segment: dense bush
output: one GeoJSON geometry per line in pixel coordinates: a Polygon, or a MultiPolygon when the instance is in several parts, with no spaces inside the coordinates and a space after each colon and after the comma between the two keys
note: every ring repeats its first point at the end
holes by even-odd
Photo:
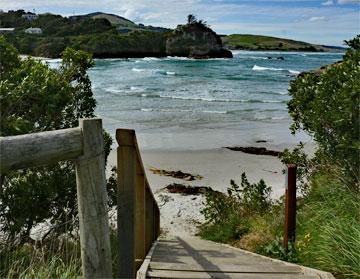
{"type": "Polygon", "coordinates": [[[292,98],[288,105],[289,112],[294,122],[291,128],[293,132],[302,129],[311,134],[318,145],[316,154],[316,158],[322,165],[331,166],[332,171],[351,189],[360,192],[360,181],[359,163],[360,153],[360,131],[359,110],[360,88],[360,59],[359,36],[347,43],[352,47],[347,51],[342,62],[327,67],[319,72],[303,74],[292,82],[289,91],[292,98]]]}
{"type": "MultiPolygon", "coordinates": [[[[96,102],[92,94],[90,81],[86,70],[94,64],[90,55],[81,51],[67,49],[63,52],[61,68],[57,70],[49,68],[47,64],[30,58],[21,61],[15,48],[0,37],[0,48],[1,52],[0,67],[0,136],[16,135],[78,126],[78,118],[93,118],[96,102]]],[[[28,240],[32,227],[46,220],[51,223],[51,232],[58,234],[71,231],[76,222],[77,214],[75,173],[73,165],[69,162],[63,162],[50,166],[10,172],[1,177],[0,206],[0,228],[10,240],[24,242],[28,240]]],[[[110,150],[111,138],[108,134],[104,133],[106,157],[110,150]]]]}
{"type": "Polygon", "coordinates": [[[17,48],[20,53],[36,56],[56,58],[61,56],[61,53],[68,47],[89,52],[96,58],[115,57],[159,56],[165,56],[166,39],[169,32],[165,29],[153,27],[136,27],[134,23],[134,29],[130,28],[128,33],[124,34],[119,33],[113,25],[106,18],[96,18],[84,17],[76,19],[63,17],[59,15],[47,14],[41,14],[37,19],[30,21],[22,18],[21,15],[25,13],[23,10],[18,10],[0,14],[0,27],[16,27],[15,33],[5,34],[6,39],[10,42],[17,48]],[[23,30],[29,27],[38,27],[42,29],[42,34],[25,34],[23,30]]]}

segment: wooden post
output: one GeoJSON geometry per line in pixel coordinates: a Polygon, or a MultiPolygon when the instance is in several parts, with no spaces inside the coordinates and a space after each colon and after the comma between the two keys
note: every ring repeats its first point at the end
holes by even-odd
{"type": "Polygon", "coordinates": [[[118,193],[117,202],[118,206],[117,211],[118,239],[118,278],[135,278],[135,207],[136,195],[135,191],[136,187],[136,173],[137,163],[136,156],[137,156],[134,143],[135,132],[131,130],[116,129],[116,138],[119,145],[117,152],[117,161],[118,193]]]}
{"type": "Polygon", "coordinates": [[[110,246],[110,240],[107,207],[106,188],[105,167],[104,148],[101,119],[81,119],[80,123],[83,139],[83,155],[79,157],[75,162],[78,204],[80,228],[81,253],[82,259],[82,269],[84,278],[112,278],[112,266],[110,246]]]}
{"type": "Polygon", "coordinates": [[[294,164],[288,164],[287,167],[286,179],[285,202],[285,211],[284,234],[284,248],[287,253],[288,250],[288,242],[295,242],[296,218],[296,172],[297,166],[294,164]]]}

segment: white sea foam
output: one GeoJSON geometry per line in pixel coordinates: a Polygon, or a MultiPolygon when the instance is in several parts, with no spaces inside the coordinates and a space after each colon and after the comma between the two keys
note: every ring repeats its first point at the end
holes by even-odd
{"type": "Polygon", "coordinates": [[[139,87],[135,86],[131,86],[130,89],[132,91],[140,92],[144,91],[144,88],[139,87]]]}
{"type": "Polygon", "coordinates": [[[239,56],[239,58],[246,59],[262,60],[266,60],[270,59],[268,57],[256,56],[239,56]]]}
{"type": "Polygon", "coordinates": [[[204,113],[217,114],[226,114],[229,112],[225,111],[214,111],[207,110],[203,111],[204,113]]]}
{"type": "Polygon", "coordinates": [[[267,67],[257,66],[259,65],[254,65],[252,69],[252,70],[257,71],[282,71],[285,69],[279,68],[267,67]]]}
{"type": "Polygon", "coordinates": [[[145,57],[144,56],[143,61],[156,61],[161,59],[154,57],[153,57],[145,57]]]}
{"type": "Polygon", "coordinates": [[[150,112],[154,110],[151,108],[141,108],[141,111],[146,112],[150,112]]]}
{"type": "Polygon", "coordinates": [[[292,74],[296,75],[300,74],[300,71],[292,70],[287,70],[292,74]]]}
{"type": "Polygon", "coordinates": [[[146,69],[136,68],[132,68],[132,71],[138,72],[142,72],[146,71],[146,69]]]}
{"type": "Polygon", "coordinates": [[[300,73],[299,71],[288,69],[290,70],[281,68],[268,67],[264,67],[256,65],[254,65],[252,69],[254,71],[287,71],[292,74],[296,75],[300,73]]]}
{"type": "Polygon", "coordinates": [[[163,95],[159,95],[159,97],[164,98],[176,99],[185,100],[203,101],[212,102],[218,101],[221,102],[229,102],[232,100],[224,99],[206,98],[204,97],[202,98],[200,97],[196,98],[198,97],[181,96],[175,96],[163,95]]]}

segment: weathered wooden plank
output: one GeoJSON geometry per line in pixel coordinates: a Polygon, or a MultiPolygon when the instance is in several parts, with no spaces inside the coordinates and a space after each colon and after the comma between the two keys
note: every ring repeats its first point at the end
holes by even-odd
{"type": "Polygon", "coordinates": [[[146,252],[148,252],[151,247],[153,240],[153,227],[152,229],[153,223],[153,202],[149,187],[148,189],[147,187],[145,190],[145,232],[146,230],[145,236],[145,240],[146,252]]]}
{"type": "Polygon", "coordinates": [[[299,267],[282,265],[270,265],[272,264],[264,265],[259,264],[245,265],[235,265],[237,264],[229,265],[219,264],[216,262],[211,262],[207,265],[193,264],[169,263],[165,262],[151,262],[150,267],[153,271],[158,270],[188,271],[198,271],[211,272],[234,273],[287,273],[285,274],[294,273],[301,273],[301,269],[299,267]]]}
{"type": "Polygon", "coordinates": [[[105,168],[104,147],[102,131],[102,123],[101,119],[81,119],[80,126],[83,136],[83,147],[84,151],[83,156],[76,159],[75,163],[76,173],[77,191],[79,215],[82,264],[83,274],[84,278],[112,278],[112,266],[110,246],[110,240],[107,208],[106,187],[105,168]]]}
{"type": "Polygon", "coordinates": [[[135,133],[131,130],[116,129],[116,138],[119,145],[117,152],[118,152],[117,163],[118,192],[117,203],[118,203],[117,210],[118,240],[118,278],[134,278],[135,274],[135,220],[136,178],[136,163],[137,156],[134,144],[134,139],[135,133]]]}
{"type": "Polygon", "coordinates": [[[255,278],[264,279],[310,279],[319,278],[319,277],[314,275],[314,276],[299,274],[269,273],[256,274],[252,273],[233,273],[213,272],[197,271],[193,272],[166,270],[148,270],[147,274],[147,278],[170,278],[174,279],[178,278],[178,279],[182,278],[187,279],[208,279],[212,278],[225,279],[233,278],[231,279],[251,279],[255,278]]]}
{"type": "Polygon", "coordinates": [[[0,138],[0,173],[5,173],[10,170],[44,165],[54,163],[61,161],[73,159],[79,156],[83,153],[83,148],[81,130],[80,128],[71,128],[69,129],[57,130],[23,135],[6,137],[0,138]]]}
{"type": "Polygon", "coordinates": [[[144,261],[143,262],[141,266],[137,272],[137,276],[136,279],[144,279],[146,278],[146,274],[149,267],[149,265],[151,261],[152,256],[158,242],[159,241],[155,241],[149,250],[149,251],[146,256],[144,261]]]}

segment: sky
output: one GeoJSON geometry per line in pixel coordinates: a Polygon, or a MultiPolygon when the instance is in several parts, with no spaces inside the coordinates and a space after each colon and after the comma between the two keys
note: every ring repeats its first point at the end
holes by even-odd
{"type": "Polygon", "coordinates": [[[6,11],[12,9],[23,9],[40,13],[49,12],[66,16],[100,11],[119,15],[138,23],[149,25],[174,28],[179,24],[185,23],[188,14],[193,14],[206,21],[217,34],[255,34],[275,36],[305,41],[313,43],[339,46],[343,45],[343,40],[352,38],[360,32],[360,0],[251,0],[137,0],[11,0],[0,0],[0,9],[6,11]]]}

